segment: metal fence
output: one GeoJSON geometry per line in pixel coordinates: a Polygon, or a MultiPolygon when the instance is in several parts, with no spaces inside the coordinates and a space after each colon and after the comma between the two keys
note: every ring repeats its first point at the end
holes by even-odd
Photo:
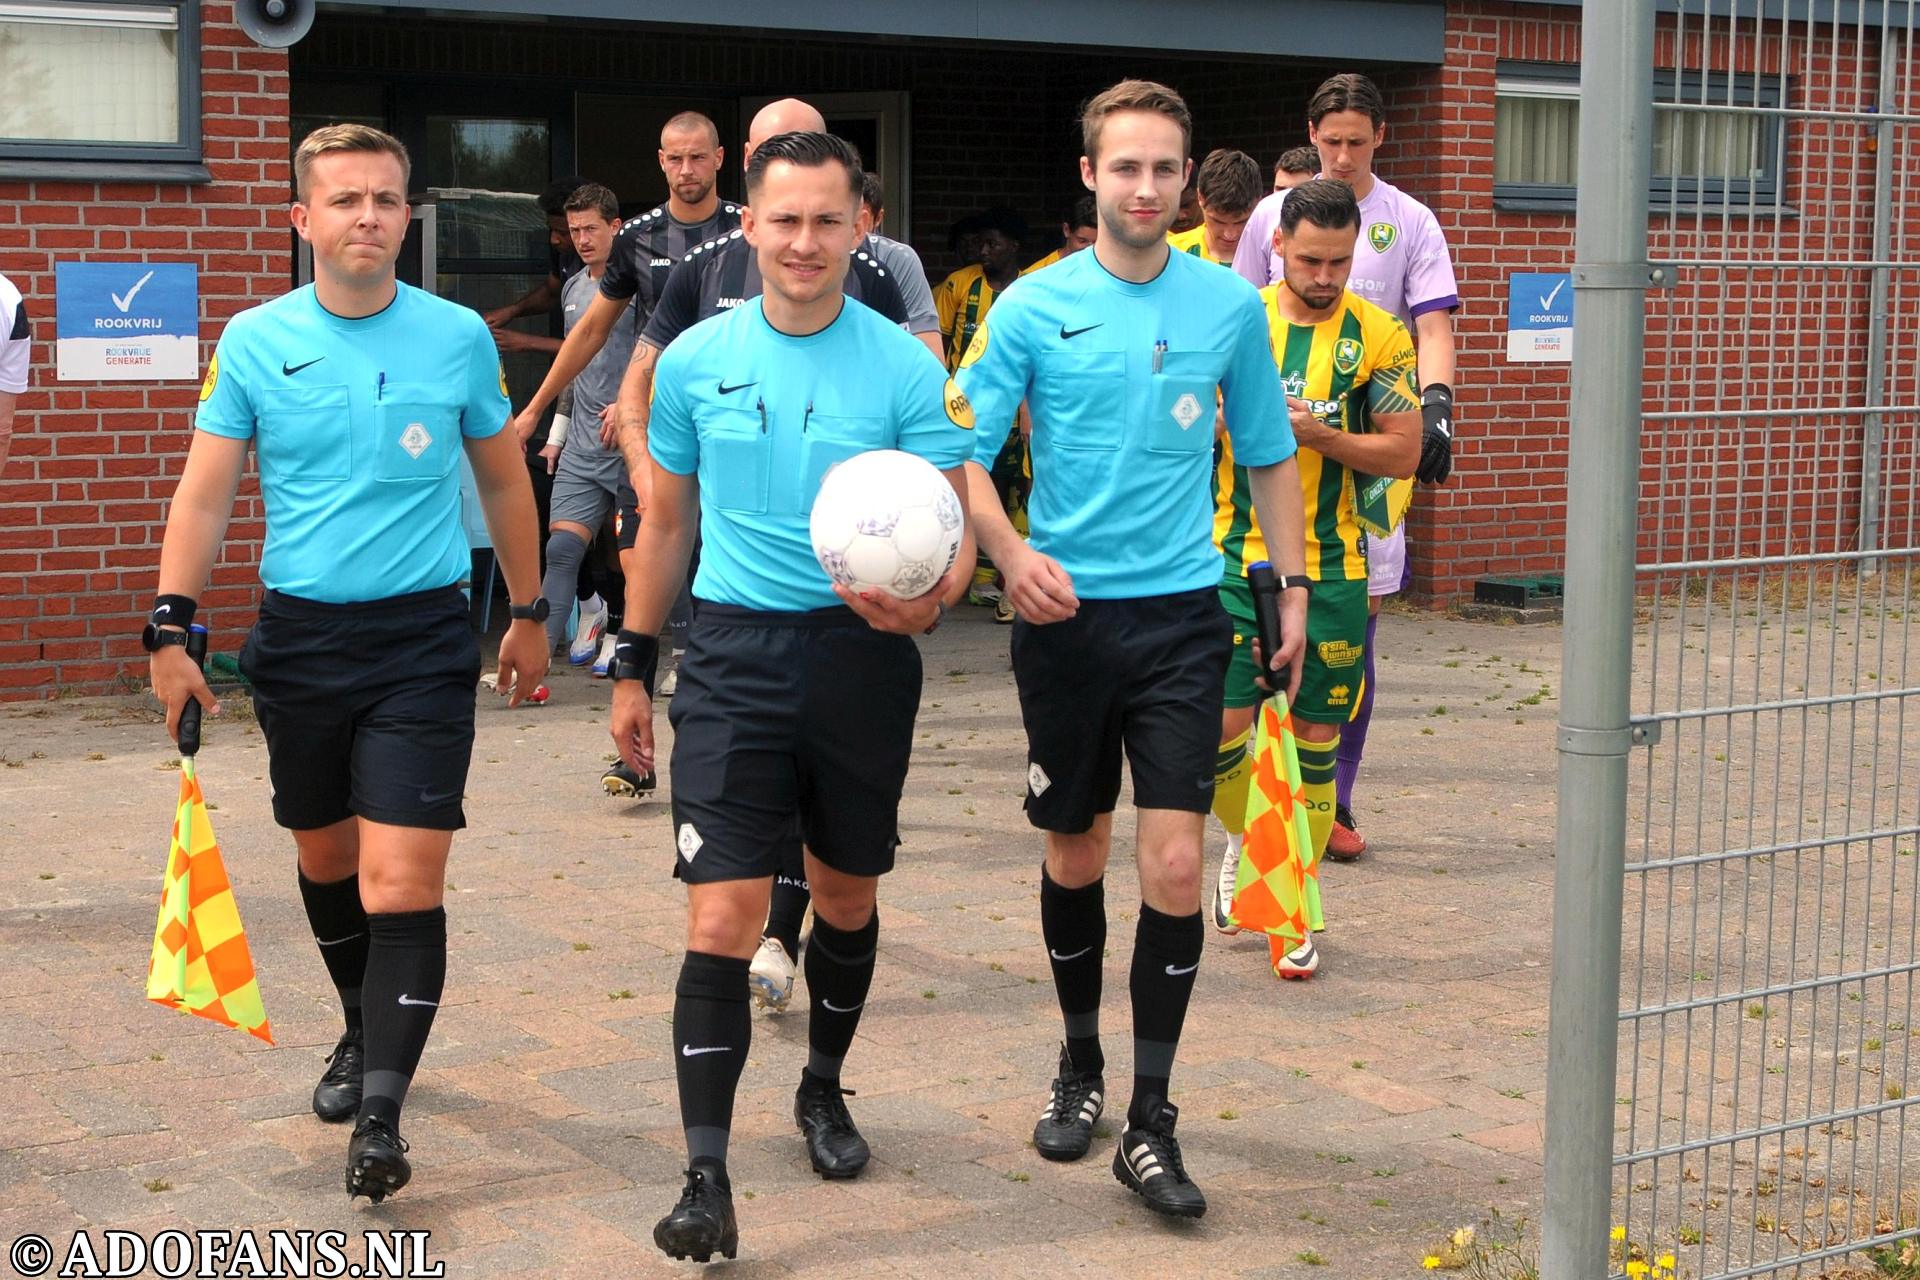
{"type": "Polygon", "coordinates": [[[1544,1274],[1558,1280],[1622,1274],[1670,1254],[1681,1277],[1814,1276],[1920,1235],[1920,883],[1920,625],[1913,620],[1920,556],[1920,120],[1915,0],[1683,0],[1586,2],[1565,662],[1544,1274]]]}

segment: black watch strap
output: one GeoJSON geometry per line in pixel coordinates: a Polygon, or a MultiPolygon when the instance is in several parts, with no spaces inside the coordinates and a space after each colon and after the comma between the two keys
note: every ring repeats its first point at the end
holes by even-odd
{"type": "Polygon", "coordinates": [[[528,605],[510,604],[510,617],[514,620],[529,620],[537,622],[545,622],[550,614],[550,606],[545,596],[540,596],[528,605]]]}
{"type": "Polygon", "coordinates": [[[143,629],[141,637],[142,645],[146,652],[151,653],[170,645],[186,646],[190,634],[184,629],[178,630],[164,629],[149,622],[143,629]]]}
{"type": "Polygon", "coordinates": [[[1294,588],[1302,588],[1311,592],[1313,584],[1312,579],[1303,574],[1282,576],[1280,584],[1282,590],[1294,588]]]}

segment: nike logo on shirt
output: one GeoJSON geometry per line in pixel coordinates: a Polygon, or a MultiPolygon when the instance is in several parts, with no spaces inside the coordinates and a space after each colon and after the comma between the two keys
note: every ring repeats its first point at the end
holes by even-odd
{"type": "Polygon", "coordinates": [[[396,999],[401,1006],[414,1006],[437,1007],[439,1002],[413,999],[403,993],[396,999]]]}
{"type": "Polygon", "coordinates": [[[322,356],[298,365],[290,365],[283,361],[283,376],[290,377],[308,367],[327,358],[322,356]]]}
{"type": "Polygon", "coordinates": [[[681,1052],[684,1057],[690,1057],[717,1052],[729,1051],[730,1046],[716,1046],[697,1048],[683,1044],[681,1052]]]}
{"type": "Polygon", "coordinates": [[[1070,330],[1063,323],[1060,330],[1060,339],[1069,340],[1084,333],[1103,326],[1104,322],[1100,322],[1095,324],[1076,329],[1070,330]]]}
{"type": "Polygon", "coordinates": [[[757,385],[757,380],[729,386],[722,381],[717,384],[719,394],[726,395],[745,388],[757,385]]]}

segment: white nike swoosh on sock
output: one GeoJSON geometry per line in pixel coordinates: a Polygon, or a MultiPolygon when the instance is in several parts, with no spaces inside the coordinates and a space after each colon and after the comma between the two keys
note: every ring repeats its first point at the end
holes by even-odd
{"type": "Polygon", "coordinates": [[[850,1013],[858,1010],[863,1007],[864,1001],[851,1007],[845,1008],[833,1005],[830,1000],[823,997],[821,1003],[827,1010],[838,1013],[850,1013]]]}
{"type": "Polygon", "coordinates": [[[439,1002],[414,999],[409,998],[404,992],[398,998],[397,1002],[404,1006],[416,1006],[437,1007],[439,1002]]]}
{"type": "Polygon", "coordinates": [[[1083,948],[1069,955],[1062,955],[1055,951],[1050,950],[1049,954],[1054,961],[1067,962],[1078,958],[1090,952],[1091,946],[1083,948]]]}
{"type": "Polygon", "coordinates": [[[1165,971],[1168,976],[1183,976],[1197,970],[1198,963],[1197,961],[1192,965],[1182,968],[1176,968],[1171,965],[1165,966],[1165,971]]]}
{"type": "Polygon", "coordinates": [[[683,1056],[688,1057],[711,1053],[728,1051],[731,1046],[716,1046],[697,1048],[684,1044],[681,1051],[683,1056]]]}
{"type": "Polygon", "coordinates": [[[318,946],[325,947],[333,946],[365,936],[364,931],[351,934],[334,940],[315,939],[318,946]]]}

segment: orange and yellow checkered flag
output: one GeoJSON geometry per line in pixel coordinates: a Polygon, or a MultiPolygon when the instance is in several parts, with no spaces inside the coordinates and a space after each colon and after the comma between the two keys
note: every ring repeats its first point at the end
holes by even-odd
{"type": "Polygon", "coordinates": [[[149,1000],[246,1031],[269,1044],[273,1043],[242,924],[198,782],[191,755],[181,761],[181,784],[148,975],[147,996],[149,1000]]]}
{"type": "Polygon", "coordinates": [[[1284,695],[1271,695],[1259,706],[1246,822],[1230,919],[1242,929],[1264,932],[1282,942],[1281,952],[1292,950],[1306,940],[1310,925],[1318,916],[1318,872],[1303,799],[1303,787],[1293,727],[1284,695]]]}

